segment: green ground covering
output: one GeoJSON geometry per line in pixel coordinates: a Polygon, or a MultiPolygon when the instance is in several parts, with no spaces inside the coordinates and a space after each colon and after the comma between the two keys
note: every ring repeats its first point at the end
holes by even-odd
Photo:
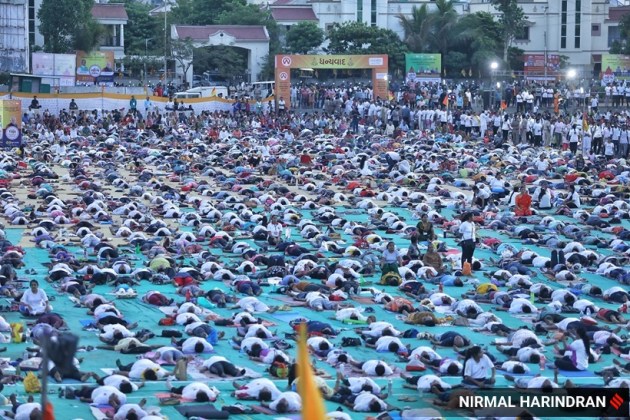
{"type": "MultiPolygon", "coordinates": [[[[79,320],[90,319],[84,308],[76,308],[66,296],[55,291],[45,280],[47,269],[41,264],[50,261],[46,250],[28,247],[25,259],[26,266],[18,270],[19,276],[38,279],[49,296],[55,296],[54,311],[63,315],[73,332],[79,335],[81,345],[98,345],[99,341],[95,332],[82,331],[79,320]],[[35,268],[37,275],[25,275],[24,269],[35,268]]],[[[156,323],[163,315],[158,309],[142,303],[139,299],[131,300],[118,300],[116,304],[128,319],[139,322],[141,328],[146,328],[155,332],[157,337],[150,340],[151,344],[168,344],[170,339],[158,337],[161,329],[156,323]]],[[[103,376],[102,368],[114,368],[117,357],[124,363],[131,363],[136,357],[109,351],[98,350],[91,352],[78,353],[79,358],[83,356],[82,371],[94,371],[103,376]]],[[[59,385],[51,383],[51,391],[56,392],[51,397],[57,419],[92,418],[88,405],[74,400],[59,399],[56,394],[59,385]]],[[[393,385],[393,394],[388,400],[393,406],[417,408],[430,406],[430,398],[421,396],[417,402],[401,402],[397,399],[403,395],[418,396],[416,391],[402,388],[402,380],[396,379],[393,385]]],[[[236,364],[262,372],[263,366],[248,359],[231,348],[227,340],[222,340],[215,348],[216,354],[223,355],[236,364]]],[[[439,326],[429,329],[432,334],[453,329],[471,338],[474,343],[489,347],[492,353],[497,354],[491,345],[494,336],[472,332],[466,327],[439,326]]],[[[148,397],[150,407],[158,404],[154,393],[167,391],[164,382],[149,383],[145,388],[127,397],[129,402],[136,402],[148,397]]],[[[364,360],[378,358],[404,369],[404,363],[400,362],[391,354],[376,353],[369,348],[351,348],[351,353],[357,360],[364,360]]],[[[307,309],[294,309],[292,312],[317,320],[329,322],[336,328],[349,328],[346,324],[330,319],[331,312],[318,313],[307,309]]],[[[211,383],[222,392],[215,406],[234,403],[235,399],[229,396],[232,386],[230,381],[211,383]]],[[[145,283],[136,288],[139,296],[150,290],[158,290],[180,301],[171,285],[157,286],[145,283]]],[[[391,321],[400,331],[409,328],[377,305],[373,305],[377,319],[391,321]]],[[[275,322],[278,326],[270,328],[282,335],[290,330],[288,323],[268,314],[263,314],[262,318],[275,322]]],[[[585,274],[586,278],[604,289],[619,284],[614,281],[592,274],[585,274]]],[[[9,343],[5,357],[19,358],[27,345],[9,343]]],[[[522,326],[522,321],[502,311],[500,316],[508,327],[522,326]]],[[[578,384],[602,383],[601,377],[593,374],[589,377],[571,378],[578,384]]],[[[494,232],[481,229],[479,235],[484,236],[494,236],[511,242],[520,249],[519,242],[494,232]]],[[[23,229],[7,228],[8,239],[14,243],[19,242],[23,229]]],[[[182,418],[173,407],[164,407],[161,413],[171,419],[182,418]]],[[[408,210],[397,208],[385,209],[391,210],[404,217],[408,223],[415,223],[408,210]]],[[[470,290],[469,286],[464,288],[446,287],[445,292],[458,298],[465,290],[470,290]]],[[[3,393],[7,396],[13,392],[24,395],[22,384],[15,386],[6,386],[3,393]]],[[[611,364],[612,356],[604,356],[600,362],[590,367],[592,371],[611,364]]],[[[16,312],[4,314],[8,322],[24,321],[16,312]]],[[[392,235],[384,235],[394,240],[399,247],[406,247],[409,241],[392,235]]],[[[271,305],[277,304],[267,289],[260,299],[271,305]]],[[[323,362],[317,362],[317,367],[335,376],[334,369],[323,362]]],[[[428,344],[426,340],[402,339],[414,347],[428,344]]],[[[490,252],[478,249],[475,256],[487,260],[490,256],[497,257],[490,252]]],[[[549,257],[550,251],[544,248],[529,246],[533,251],[549,257]]],[[[112,291],[109,286],[97,286],[95,293],[106,294],[112,291]]],[[[228,309],[211,308],[222,316],[229,316],[234,312],[228,309]]],[[[203,288],[218,287],[228,290],[222,283],[209,281],[203,288]]],[[[445,240],[450,247],[456,247],[455,240],[451,238],[442,239],[442,232],[437,229],[440,240],[445,240]]],[[[346,219],[366,222],[364,215],[347,215],[346,219]]],[[[454,355],[452,349],[439,349],[440,355],[448,357],[454,355]]],[[[264,418],[269,416],[259,415],[255,416],[230,416],[235,419],[264,418]]],[[[509,384],[501,375],[497,375],[497,386],[509,384]]],[[[555,287],[560,286],[539,275],[536,281],[543,281],[555,287]]],[[[234,328],[224,327],[227,338],[236,333],[234,328]]],[[[453,384],[460,383],[461,377],[446,378],[446,381],[453,384]]],[[[365,419],[365,414],[353,413],[352,418],[365,419]]],[[[286,388],[286,381],[280,381],[277,386],[282,390],[286,388]]],[[[334,410],[338,404],[326,403],[327,409],[334,410]]],[[[619,305],[608,305],[599,300],[597,304],[604,307],[615,307],[619,305]]],[[[356,335],[351,331],[344,331],[340,337],[356,335]]],[[[538,366],[530,365],[533,374],[539,373],[538,366]]],[[[207,301],[200,299],[200,306],[211,307],[207,301]]],[[[457,413],[443,413],[450,418],[457,418],[457,413]]],[[[78,247],[69,248],[78,255],[82,253],[78,247]]],[[[341,235],[349,244],[353,239],[347,235],[341,235]]],[[[547,358],[552,360],[551,349],[547,348],[547,358]]],[[[294,228],[293,239],[301,240],[294,228]]],[[[376,380],[379,384],[386,387],[386,380],[376,380]]],[[[481,273],[475,273],[480,281],[484,281],[481,273]]],[[[289,355],[295,355],[295,348],[288,350],[289,355]]],[[[372,276],[366,280],[376,281],[378,276],[372,276]]],[[[553,375],[548,368],[543,374],[553,375]]],[[[140,266],[144,261],[136,261],[135,265],[140,266]]],[[[384,287],[393,293],[394,287],[384,287]]],[[[306,218],[310,213],[302,211],[306,218]]],[[[480,305],[486,309],[491,305],[480,305]]],[[[628,220],[623,223],[628,228],[628,220]]],[[[220,252],[213,248],[212,253],[220,252]]]]}

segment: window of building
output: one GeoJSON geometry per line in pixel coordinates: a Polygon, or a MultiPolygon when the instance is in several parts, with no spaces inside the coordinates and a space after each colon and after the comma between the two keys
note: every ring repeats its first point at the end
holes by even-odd
{"type": "Polygon", "coordinates": [[[526,27],[523,27],[520,33],[516,35],[515,40],[518,41],[529,41],[530,39],[530,27],[528,26],[524,26],[526,27]]]}
{"type": "Polygon", "coordinates": [[[576,3],[575,8],[576,6],[575,15],[575,28],[574,45],[575,49],[580,48],[581,42],[581,0],[576,0],[576,3]]]}
{"type": "Polygon", "coordinates": [[[363,20],[363,0],[357,0],[357,22],[362,22],[363,20]]]}
{"type": "Polygon", "coordinates": [[[612,47],[615,42],[620,42],[621,40],[621,36],[620,31],[618,26],[609,26],[608,29],[608,45],[607,43],[608,48],[612,47]]]}
{"type": "Polygon", "coordinates": [[[599,24],[592,24],[591,31],[591,35],[594,36],[601,36],[601,28],[599,24]]]}
{"type": "Polygon", "coordinates": [[[560,48],[564,49],[566,48],[567,28],[567,9],[568,5],[567,4],[567,0],[562,0],[561,15],[561,31],[560,44],[560,48]]]}
{"type": "Polygon", "coordinates": [[[28,16],[29,24],[29,44],[31,48],[35,45],[35,19],[36,15],[35,10],[35,6],[34,4],[35,0],[29,0],[29,7],[28,5],[29,13],[29,18],[28,16]]]}
{"type": "Polygon", "coordinates": [[[377,0],[371,0],[371,26],[376,26],[377,24],[377,0]]]}

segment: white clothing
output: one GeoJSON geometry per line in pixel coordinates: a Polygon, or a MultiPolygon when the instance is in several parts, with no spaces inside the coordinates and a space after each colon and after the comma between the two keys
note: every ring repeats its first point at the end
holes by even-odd
{"type": "Polygon", "coordinates": [[[109,405],[109,398],[113,395],[117,395],[120,404],[125,404],[126,400],[126,395],[113,386],[101,386],[92,391],[91,398],[93,404],[98,405],[109,405]]]}
{"type": "Polygon", "coordinates": [[[275,399],[269,404],[269,409],[276,411],[277,406],[281,400],[286,401],[288,408],[287,412],[295,412],[300,411],[302,407],[302,403],[301,398],[299,394],[295,392],[287,391],[289,392],[283,392],[275,399]]]}

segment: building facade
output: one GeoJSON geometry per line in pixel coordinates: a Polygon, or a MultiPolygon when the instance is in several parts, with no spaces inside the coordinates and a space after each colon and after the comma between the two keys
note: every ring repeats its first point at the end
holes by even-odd
{"type": "MultiPolygon", "coordinates": [[[[97,0],[92,9],[92,15],[96,21],[105,27],[105,35],[101,40],[99,47],[99,51],[114,51],[114,55],[116,59],[120,59],[124,57],[124,28],[129,20],[123,3],[112,3],[100,2],[97,0]]],[[[27,3],[28,11],[29,45],[34,46],[43,47],[44,43],[44,38],[39,31],[40,22],[37,13],[41,6],[43,0],[23,0],[27,3]]],[[[12,1],[10,0],[0,0],[1,1],[12,1]]]]}
{"type": "MultiPolygon", "coordinates": [[[[613,41],[619,39],[618,24],[624,13],[630,12],[630,8],[608,0],[519,0],[518,2],[527,17],[527,25],[521,36],[516,41],[514,46],[523,49],[526,54],[550,54],[566,56],[568,62],[582,72],[598,71],[602,54],[607,53],[613,41]]],[[[359,21],[369,25],[390,29],[402,36],[403,32],[398,16],[411,14],[413,8],[426,4],[430,9],[435,8],[435,2],[431,0],[279,0],[267,4],[273,14],[284,16],[309,16],[313,13],[321,29],[327,30],[336,22],[359,21]]],[[[488,12],[496,16],[500,15],[489,0],[469,0],[467,1],[454,1],[455,10],[461,14],[480,12],[488,12]]],[[[278,22],[288,27],[295,22],[287,18],[278,22]]],[[[252,3],[261,3],[256,0],[251,0],[252,3]]]]}
{"type": "Polygon", "coordinates": [[[30,52],[29,35],[29,29],[28,0],[0,0],[0,72],[25,73],[29,73],[29,56],[30,52]]]}

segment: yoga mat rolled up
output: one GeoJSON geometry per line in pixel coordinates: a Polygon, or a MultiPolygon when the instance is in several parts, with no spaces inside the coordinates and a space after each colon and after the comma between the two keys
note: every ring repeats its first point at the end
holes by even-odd
{"type": "Polygon", "coordinates": [[[212,404],[204,404],[202,405],[184,405],[176,406],[175,409],[181,414],[187,418],[196,416],[201,417],[205,419],[229,419],[229,413],[225,411],[220,411],[215,408],[212,404]]]}

